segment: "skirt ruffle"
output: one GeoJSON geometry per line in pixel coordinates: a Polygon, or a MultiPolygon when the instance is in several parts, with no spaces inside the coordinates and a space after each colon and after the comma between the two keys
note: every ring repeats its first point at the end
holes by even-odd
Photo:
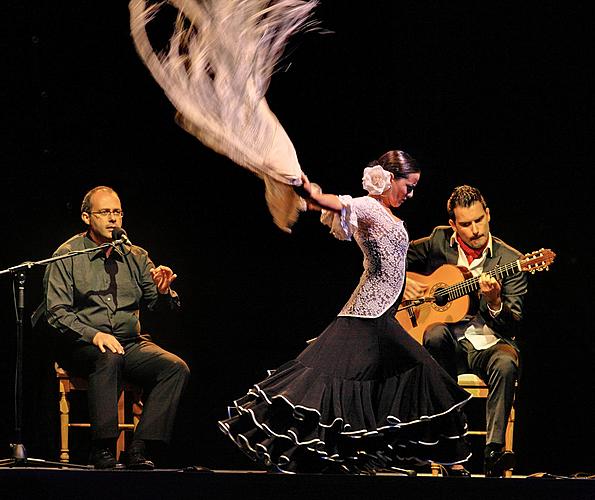
{"type": "Polygon", "coordinates": [[[398,324],[390,315],[375,320],[338,317],[321,336],[295,359],[284,364],[229,407],[229,418],[219,422],[220,428],[250,457],[268,467],[286,472],[369,472],[432,462],[450,464],[466,461],[471,456],[465,439],[466,423],[460,407],[470,398],[398,324]]]}

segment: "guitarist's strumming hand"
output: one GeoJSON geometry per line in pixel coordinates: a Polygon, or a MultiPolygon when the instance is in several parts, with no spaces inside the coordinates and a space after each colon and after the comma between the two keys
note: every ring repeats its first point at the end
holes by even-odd
{"type": "Polygon", "coordinates": [[[484,272],[479,278],[478,284],[481,292],[485,298],[490,309],[494,313],[500,312],[502,303],[501,298],[501,284],[494,278],[484,272]]]}
{"type": "Polygon", "coordinates": [[[422,298],[425,294],[429,287],[427,285],[408,277],[407,279],[403,298],[406,300],[412,300],[422,298]]]}

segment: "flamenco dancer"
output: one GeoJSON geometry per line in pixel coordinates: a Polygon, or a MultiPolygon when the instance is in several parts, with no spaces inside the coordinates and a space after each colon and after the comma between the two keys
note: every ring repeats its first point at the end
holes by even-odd
{"type": "Polygon", "coordinates": [[[370,195],[356,198],[324,194],[313,187],[304,175],[302,185],[310,210],[322,210],[321,221],[330,227],[333,235],[340,240],[355,239],[364,256],[364,271],[357,287],[335,320],[297,357],[281,366],[230,407],[230,417],[219,422],[220,428],[245,452],[255,460],[284,472],[370,472],[426,463],[431,461],[451,466],[470,458],[465,438],[465,421],[459,409],[470,397],[395,320],[395,310],[403,290],[408,236],[402,220],[393,215],[391,209],[398,207],[411,197],[420,177],[420,170],[413,159],[401,151],[388,151],[364,170],[363,185],[370,195]]]}
{"type": "Polygon", "coordinates": [[[309,19],[316,2],[293,0],[168,1],[180,12],[167,52],[157,53],[150,43],[145,26],[155,18],[163,2],[150,6],[143,0],[131,0],[131,31],[138,53],[177,110],[177,122],[205,144],[261,177],[266,184],[266,200],[276,225],[288,232],[302,210],[321,210],[321,221],[330,227],[334,236],[345,241],[354,238],[364,254],[364,274],[348,302],[324,332],[294,359],[282,365],[231,405],[229,418],[219,421],[220,428],[241,450],[270,469],[285,472],[370,473],[433,461],[454,468],[470,456],[464,437],[467,427],[460,408],[470,398],[415,340],[408,335],[393,316],[404,288],[408,236],[403,222],[391,212],[411,197],[422,173],[413,158],[401,151],[389,151],[364,169],[363,184],[369,195],[355,198],[325,194],[302,173],[293,145],[264,98],[274,67],[290,34],[313,25],[309,19]]]}

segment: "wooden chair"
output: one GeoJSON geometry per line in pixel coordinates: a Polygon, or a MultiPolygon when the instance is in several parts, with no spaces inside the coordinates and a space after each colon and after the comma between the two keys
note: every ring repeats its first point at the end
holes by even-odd
{"type": "MultiPolygon", "coordinates": [[[[59,401],[60,423],[60,453],[59,460],[64,463],[68,463],[70,459],[69,448],[69,432],[70,428],[90,428],[90,423],[78,423],[70,421],[70,402],[68,398],[70,393],[74,391],[86,391],[88,387],[87,379],[83,377],[72,376],[65,370],[56,363],[55,366],[56,376],[58,381],[60,397],[59,401]]],[[[118,425],[120,432],[117,441],[117,447],[116,458],[119,458],[121,452],[125,450],[125,431],[134,431],[139,421],[142,411],[141,390],[132,384],[125,382],[123,390],[118,402],[118,425]],[[130,400],[132,407],[132,422],[126,422],[126,395],[130,396],[130,400]]]]}
{"type": "MultiPolygon", "coordinates": [[[[480,378],[473,374],[462,374],[458,376],[458,384],[473,396],[474,398],[487,399],[488,395],[488,387],[480,378]]],[[[505,450],[509,451],[513,451],[513,435],[515,419],[515,409],[513,404],[507,424],[505,439],[505,450]]],[[[483,430],[469,430],[467,435],[475,435],[486,436],[485,421],[483,430]]],[[[431,463],[431,471],[433,476],[439,475],[440,471],[440,465],[431,463]]],[[[512,477],[512,470],[507,470],[504,474],[505,477],[512,477]]]]}

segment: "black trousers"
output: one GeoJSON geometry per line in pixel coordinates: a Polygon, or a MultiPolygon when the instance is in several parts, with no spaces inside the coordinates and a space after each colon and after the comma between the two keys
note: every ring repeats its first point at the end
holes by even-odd
{"type": "Polygon", "coordinates": [[[506,426],[512,408],[519,371],[519,353],[513,346],[501,341],[484,350],[478,350],[466,339],[457,340],[449,325],[443,324],[435,324],[424,333],[423,343],[434,358],[453,378],[462,373],[473,373],[479,377],[485,382],[489,389],[486,407],[487,432],[486,443],[502,445],[505,443],[506,426]]]}
{"type": "Polygon", "coordinates": [[[143,413],[134,435],[135,439],[157,441],[169,443],[180,398],[187,383],[190,373],[187,364],[179,357],[163,349],[150,340],[136,340],[121,343],[125,350],[125,354],[115,354],[108,350],[104,354],[96,346],[80,341],[70,344],[62,353],[60,361],[67,370],[89,378],[88,399],[89,415],[93,440],[114,439],[118,437],[118,424],[117,405],[124,379],[143,388],[143,413]]]}

